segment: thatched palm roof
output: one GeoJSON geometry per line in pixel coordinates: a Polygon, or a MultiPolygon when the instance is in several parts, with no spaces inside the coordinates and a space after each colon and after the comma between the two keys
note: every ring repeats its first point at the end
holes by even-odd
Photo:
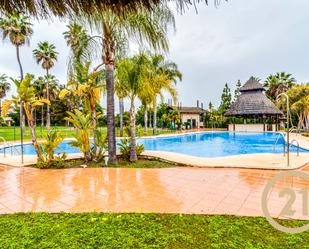
{"type": "MultiPolygon", "coordinates": [[[[189,1],[185,0],[0,0],[0,12],[17,12],[24,13],[36,17],[44,18],[52,16],[57,16],[61,17],[84,13],[90,15],[97,11],[99,12],[102,11],[111,10],[120,15],[124,14],[128,11],[135,11],[142,7],[151,10],[154,6],[164,2],[175,2],[178,9],[183,10],[186,6],[190,5],[194,5],[199,2],[204,2],[208,5],[208,0],[193,0],[189,1]]],[[[215,5],[217,5],[221,2],[218,0],[213,0],[215,5]]]]}
{"type": "Polygon", "coordinates": [[[241,93],[237,100],[233,103],[228,111],[227,110],[226,116],[236,116],[257,115],[283,115],[282,111],[279,110],[269,98],[263,93],[264,89],[262,85],[252,77],[239,89],[241,93]]]}

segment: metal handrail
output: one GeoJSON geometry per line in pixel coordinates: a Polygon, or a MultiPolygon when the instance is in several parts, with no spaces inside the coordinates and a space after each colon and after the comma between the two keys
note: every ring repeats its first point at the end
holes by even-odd
{"type": "Polygon", "coordinates": [[[280,136],[280,134],[283,138],[284,142],[283,147],[284,145],[283,152],[283,156],[285,156],[286,146],[285,138],[283,134],[282,133],[278,133],[277,138],[274,145],[273,150],[274,154],[276,151],[276,146],[279,140],[280,136]]]}
{"type": "Polygon", "coordinates": [[[289,146],[290,148],[293,144],[293,142],[296,142],[297,144],[297,156],[299,156],[299,152],[300,148],[299,143],[296,139],[294,139],[290,142],[289,146]]]}
{"type": "Polygon", "coordinates": [[[292,133],[294,131],[296,131],[296,134],[300,133],[299,132],[298,128],[295,126],[294,126],[290,128],[289,132],[292,133]]]}
{"type": "Polygon", "coordinates": [[[13,149],[16,150],[14,151],[18,153],[16,154],[20,154],[20,153],[13,144],[7,142],[4,137],[0,137],[0,140],[4,141],[3,142],[3,153],[4,157],[6,157],[6,153],[4,152],[6,152],[6,148],[11,148],[11,157],[13,154],[13,149]]]}

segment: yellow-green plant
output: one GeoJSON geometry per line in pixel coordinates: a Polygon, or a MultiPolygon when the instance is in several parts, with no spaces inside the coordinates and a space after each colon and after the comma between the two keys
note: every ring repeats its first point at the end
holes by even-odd
{"type": "Polygon", "coordinates": [[[54,153],[56,149],[59,149],[59,144],[62,143],[63,139],[60,135],[60,133],[56,131],[49,131],[44,137],[45,141],[40,143],[42,146],[43,151],[47,154],[47,160],[50,162],[54,160],[54,153]]]}
{"type": "Polygon", "coordinates": [[[97,121],[102,114],[96,112],[96,105],[99,104],[101,95],[105,88],[103,71],[90,71],[90,61],[84,65],[80,63],[76,64],[75,73],[70,76],[71,78],[67,84],[72,90],[64,89],[59,93],[60,99],[64,99],[67,94],[72,93],[73,95],[82,97],[84,102],[84,107],[85,111],[90,111],[91,113],[93,132],[93,145],[94,143],[93,152],[92,156],[96,157],[97,153],[97,143],[96,139],[97,127],[97,121]]]}
{"type": "Polygon", "coordinates": [[[5,100],[2,107],[2,115],[4,118],[7,114],[12,103],[16,105],[16,106],[20,106],[24,109],[26,116],[31,135],[32,140],[32,144],[34,147],[39,161],[42,160],[42,154],[37,141],[33,112],[36,106],[41,106],[45,104],[50,104],[49,100],[36,96],[36,92],[34,87],[32,83],[34,76],[29,74],[28,73],[22,81],[17,80],[13,80],[16,86],[17,90],[18,96],[13,96],[11,100],[5,100]]]}
{"type": "Polygon", "coordinates": [[[80,148],[80,149],[84,155],[85,162],[91,159],[90,146],[90,132],[89,132],[92,127],[92,121],[91,114],[83,114],[80,110],[76,109],[75,108],[74,113],[69,111],[67,112],[69,116],[64,119],[66,120],[73,124],[74,127],[78,130],[78,134],[74,135],[75,140],[70,142],[71,146],[80,148]]]}

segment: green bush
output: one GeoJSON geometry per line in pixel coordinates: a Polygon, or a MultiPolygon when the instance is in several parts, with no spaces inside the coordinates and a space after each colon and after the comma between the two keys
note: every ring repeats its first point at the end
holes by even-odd
{"type": "MultiPolygon", "coordinates": [[[[120,151],[123,159],[125,160],[129,160],[130,158],[131,147],[130,143],[130,139],[128,138],[123,138],[125,139],[121,139],[120,143],[118,143],[119,148],[120,146],[120,151]]],[[[144,151],[144,145],[142,144],[137,144],[136,147],[136,152],[138,156],[144,151]]]]}
{"type": "Polygon", "coordinates": [[[64,168],[65,164],[65,160],[67,157],[66,153],[59,153],[58,155],[54,156],[53,160],[48,160],[48,159],[46,155],[47,154],[43,154],[43,160],[37,162],[36,167],[42,169],[54,168],[57,169],[64,168]]]}

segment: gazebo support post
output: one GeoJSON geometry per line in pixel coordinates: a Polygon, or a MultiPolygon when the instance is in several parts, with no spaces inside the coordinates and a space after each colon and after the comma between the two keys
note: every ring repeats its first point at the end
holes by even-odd
{"type": "Polygon", "coordinates": [[[233,130],[235,133],[235,117],[233,117],[233,130]]]}

